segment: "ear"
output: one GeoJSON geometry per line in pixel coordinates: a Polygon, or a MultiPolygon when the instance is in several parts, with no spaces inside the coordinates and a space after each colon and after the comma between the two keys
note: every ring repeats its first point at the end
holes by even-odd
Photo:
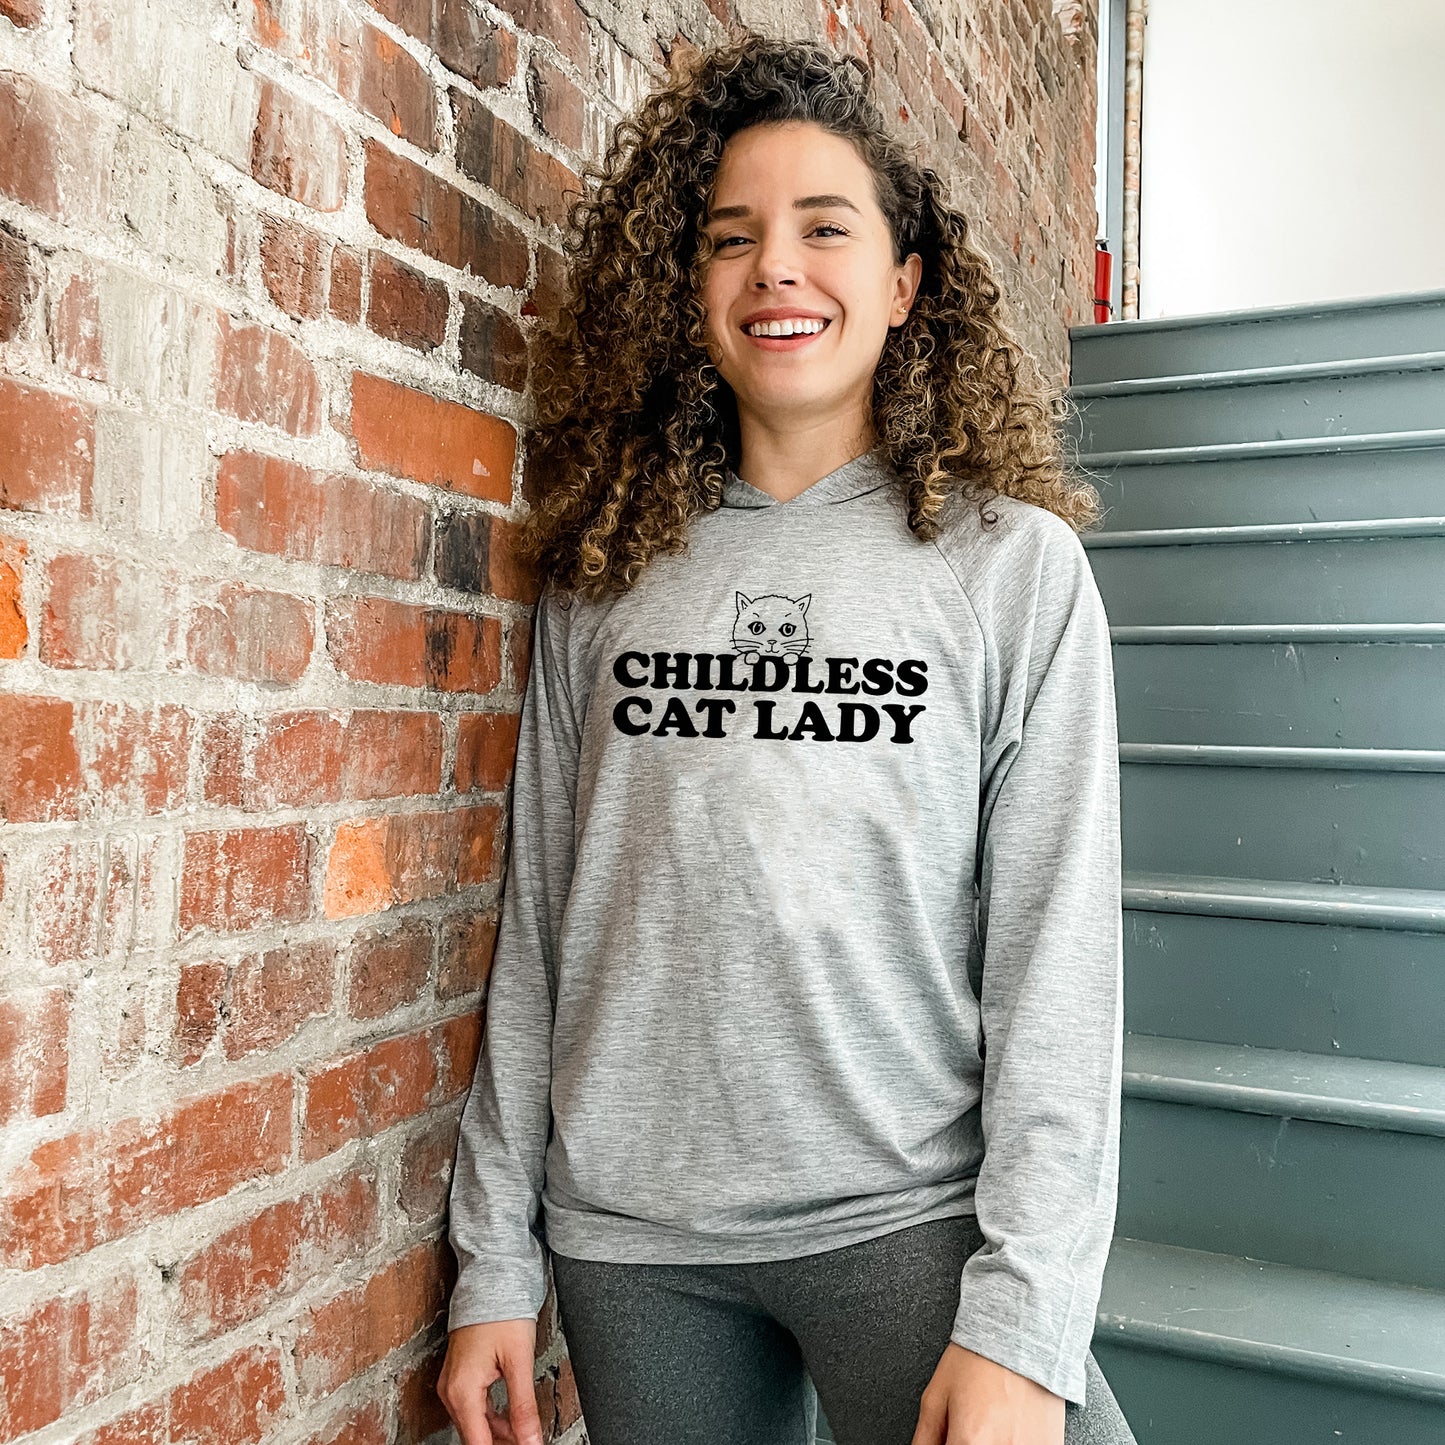
{"type": "Polygon", "coordinates": [[[811,600],[811,594],[805,594],[801,597],[794,599],[795,604],[802,613],[806,614],[811,600]]]}
{"type": "Polygon", "coordinates": [[[736,592],[737,610],[739,614],[746,608],[751,606],[751,599],[739,591],[736,592]]]}
{"type": "Polygon", "coordinates": [[[906,320],[916,298],[921,281],[923,262],[919,253],[909,253],[902,264],[895,286],[894,306],[890,325],[900,325],[906,320]]]}

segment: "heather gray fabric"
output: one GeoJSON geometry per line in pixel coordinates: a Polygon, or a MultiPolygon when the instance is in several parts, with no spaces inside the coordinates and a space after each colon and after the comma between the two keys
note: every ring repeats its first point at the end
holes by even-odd
{"type": "MultiPolygon", "coordinates": [[[[862,1243],[795,1259],[746,1264],[615,1264],[551,1255],[561,1321],[590,1445],[627,1445],[655,1441],[675,1445],[814,1445],[819,1399],[837,1445],[912,1445],[924,1391],[947,1345],[957,1300],[952,1280],[984,1241],[975,1216],[966,1214],[903,1229],[862,1243]]],[[[1064,1404],[1064,1445],[1138,1445],[1094,1356],[1085,1356],[1088,1402],[1064,1404]]]]}
{"type": "Polygon", "coordinates": [[[544,1245],[576,1258],[616,1262],[743,1263],[794,1258],[974,1210],[987,1241],[961,1272],[953,1339],[1082,1404],[1089,1344],[1115,1215],[1122,1031],[1122,934],[1116,719],[1107,618],[1079,537],[1050,511],[1004,496],[989,504],[999,524],[983,530],[975,506],[957,507],[935,541],[914,538],[897,481],[879,448],[854,458],[785,503],[729,473],[721,507],[694,520],[687,552],[655,558],[631,592],[596,603],[546,589],[539,601],[516,761],[510,849],[480,1057],[462,1122],[449,1230],[461,1267],[449,1325],[535,1316],[545,1299],[544,1245]]]}

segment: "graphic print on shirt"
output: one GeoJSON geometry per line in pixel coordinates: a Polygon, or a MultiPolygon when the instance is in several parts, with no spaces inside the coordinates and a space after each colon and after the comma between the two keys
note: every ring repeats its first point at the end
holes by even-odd
{"type": "Polygon", "coordinates": [[[746,663],[754,664],[761,655],[780,653],[797,655],[806,652],[809,640],[806,613],[811,600],[811,593],[795,599],[778,594],[767,594],[752,599],[737,591],[737,615],[732,634],[733,646],[746,663]]]}
{"type": "Polygon", "coordinates": [[[740,735],[763,740],[803,742],[914,743],[916,719],[926,710],[923,703],[848,701],[846,695],[916,697],[928,689],[927,664],[923,659],[844,656],[813,657],[808,615],[813,595],[776,592],[750,595],[737,590],[730,651],[625,651],[614,658],[613,677],[630,692],[615,703],[611,717],[616,730],[631,736],[719,739],[740,735]],[[785,697],[759,696],[740,699],[716,693],[791,694],[785,697]]]}

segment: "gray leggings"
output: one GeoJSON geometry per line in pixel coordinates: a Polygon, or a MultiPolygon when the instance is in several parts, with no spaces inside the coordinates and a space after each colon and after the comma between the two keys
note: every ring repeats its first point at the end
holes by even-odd
{"type": "MultiPolygon", "coordinates": [[[[964,1262],[984,1241],[975,1217],[969,1214],[915,1225],[857,1244],[794,1259],[742,1264],[618,1264],[550,1254],[559,1310],[590,1445],[813,1445],[819,1400],[838,1445],[912,1445],[921,1398],[949,1340],[958,1304],[958,1283],[964,1262]]],[[[1137,1445],[1092,1351],[1086,1358],[1086,1404],[1065,1403],[1065,1445],[1137,1445]]]]}

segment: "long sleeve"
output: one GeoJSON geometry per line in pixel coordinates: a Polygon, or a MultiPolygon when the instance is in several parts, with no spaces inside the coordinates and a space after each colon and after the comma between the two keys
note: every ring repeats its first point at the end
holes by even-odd
{"type": "Polygon", "coordinates": [[[965,1264],[952,1340],[1038,1382],[1056,1394],[1083,1404],[1085,1369],[1116,1214],[1122,1041],[1122,936],[1117,718],[1107,617],[1082,545],[1067,523],[1047,525],[1027,567],[999,580],[980,619],[996,638],[990,662],[989,721],[982,738],[978,865],[981,1007],[984,1054],[982,1116],[985,1150],[974,1197],[985,1243],[965,1264]]]}
{"type": "Polygon", "coordinates": [[[532,658],[521,710],[511,805],[510,845],[497,938],[487,995],[481,1052],[463,1114],[451,1194],[450,1239],[460,1267],[450,1304],[449,1327],[538,1315],[545,1298],[545,1263],[538,1227],[545,1156],[551,1128],[550,1098],[552,1029],[556,995],[556,945],[572,874],[580,720],[569,692],[564,620],[550,589],[544,591],[534,612],[532,658]]]}

